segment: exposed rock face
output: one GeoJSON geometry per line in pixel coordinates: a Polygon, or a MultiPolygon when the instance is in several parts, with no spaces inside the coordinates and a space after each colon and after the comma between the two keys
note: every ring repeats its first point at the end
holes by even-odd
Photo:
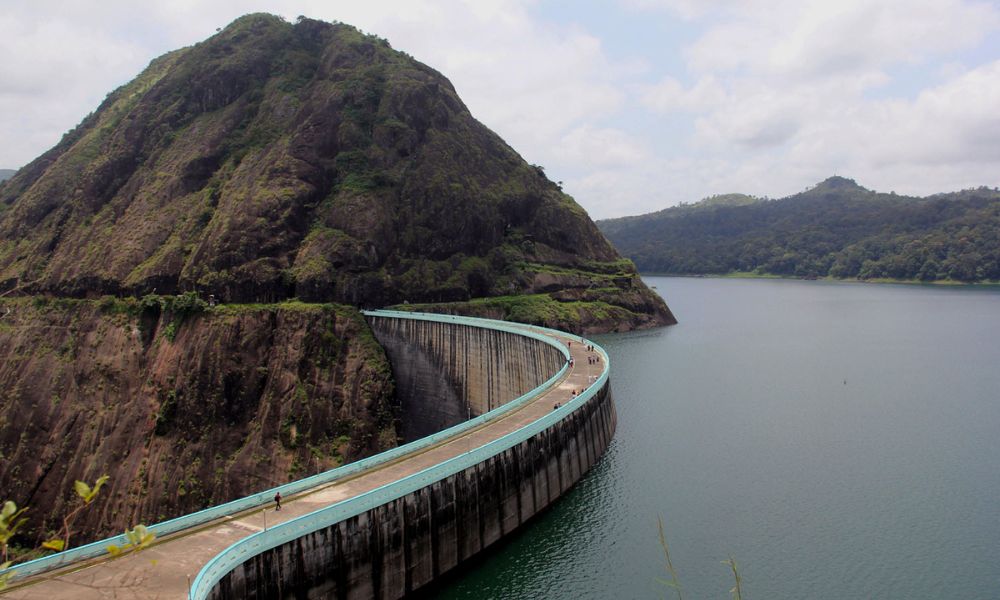
{"type": "MultiPolygon", "coordinates": [[[[558,265],[570,272],[551,274],[551,290],[594,288],[589,276],[613,269],[626,276],[636,271],[621,259],[581,208],[538,168],[527,164],[497,136],[473,118],[443,75],[351,27],[303,19],[293,25],[273,16],[249,14],[203,43],[162,56],[130,83],[117,90],[58,145],[21,170],[0,189],[0,290],[77,296],[199,290],[235,302],[270,302],[288,298],[379,306],[396,303],[457,301],[531,291],[538,265],[558,265]]],[[[638,293],[648,295],[649,325],[673,322],[663,302],[638,282],[638,293]]],[[[615,303],[616,290],[606,287],[601,300],[615,303]]]]}
{"type": "Polygon", "coordinates": [[[80,539],[119,532],[131,524],[163,520],[311,474],[396,445],[393,387],[388,361],[361,315],[346,307],[288,304],[265,307],[223,307],[179,321],[109,298],[101,301],[39,300],[20,299],[0,301],[0,485],[6,498],[31,507],[31,524],[53,529],[66,510],[74,479],[92,481],[105,472],[112,477],[95,506],[83,513],[80,539]]]}

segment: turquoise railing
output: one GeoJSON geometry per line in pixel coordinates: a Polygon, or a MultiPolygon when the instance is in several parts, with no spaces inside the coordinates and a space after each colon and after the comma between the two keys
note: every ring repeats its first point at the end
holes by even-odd
{"type": "MultiPolygon", "coordinates": [[[[232,501],[149,526],[148,529],[160,537],[198,526],[216,519],[241,513],[268,504],[277,492],[286,497],[326,484],[331,483],[378,465],[393,461],[405,455],[437,444],[449,438],[490,421],[528,402],[563,376],[569,366],[564,364],[561,369],[545,382],[523,395],[489,412],[426,437],[334,469],[266,490],[232,501]]],[[[55,569],[80,561],[104,555],[110,545],[121,546],[129,542],[123,534],[22,563],[1,571],[0,575],[12,572],[17,579],[55,569]]],[[[504,331],[533,338],[555,347],[568,361],[569,353],[563,344],[541,332],[548,330],[529,331],[508,322],[454,316],[390,311],[362,311],[366,316],[402,318],[446,322],[504,331]]]]}
{"type": "MultiPolygon", "coordinates": [[[[582,406],[607,384],[610,371],[610,360],[604,349],[590,341],[572,335],[582,343],[592,344],[602,357],[603,370],[595,382],[574,398],[535,421],[509,434],[419,472],[378,488],[251,535],[231,545],[208,562],[197,575],[189,592],[189,600],[205,600],[219,581],[238,566],[255,556],[298,538],[356,516],[383,504],[390,502],[482,462],[546,430],[582,406]]],[[[468,324],[471,318],[421,313],[376,311],[364,313],[371,316],[386,316],[468,324]]],[[[484,319],[472,319],[478,322],[477,326],[511,330],[527,335],[537,332],[546,332],[564,336],[568,334],[549,329],[525,325],[513,326],[508,322],[484,319]]],[[[533,398],[544,391],[546,384],[526,394],[533,398]]],[[[561,348],[563,343],[549,337],[547,342],[561,348]]],[[[568,358],[568,349],[563,352],[568,358]]],[[[502,409],[501,407],[484,416],[502,409]]]]}

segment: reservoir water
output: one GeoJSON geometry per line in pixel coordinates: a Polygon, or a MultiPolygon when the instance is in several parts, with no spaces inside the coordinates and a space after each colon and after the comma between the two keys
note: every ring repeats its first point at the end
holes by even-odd
{"type": "Polygon", "coordinates": [[[741,571],[745,599],[1000,599],[1000,289],[765,280],[647,278],[666,298],[681,324],[662,330],[596,337],[612,355],[612,381],[620,421],[615,439],[602,461],[566,497],[486,559],[438,592],[445,598],[675,598],[673,591],[655,580],[667,576],[657,534],[657,516],[663,517],[671,557],[686,599],[727,599],[734,581],[722,561],[733,555],[741,571]]]}

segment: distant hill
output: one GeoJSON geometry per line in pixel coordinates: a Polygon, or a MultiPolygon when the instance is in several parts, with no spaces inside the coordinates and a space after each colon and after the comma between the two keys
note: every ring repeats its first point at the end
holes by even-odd
{"type": "Polygon", "coordinates": [[[780,276],[975,282],[1000,279],[1000,191],[984,187],[922,198],[874,192],[845,177],[832,177],[801,193],[774,201],[737,195],[715,198],[739,198],[735,201],[709,199],[644,215],[599,221],[597,226],[622,253],[635,262],[640,271],[679,274],[718,274],[745,273],[780,276]]]}
{"type": "Polygon", "coordinates": [[[695,208],[700,208],[726,206],[743,206],[756,203],[761,200],[756,197],[743,194],[734,193],[732,194],[725,194],[708,197],[692,205],[695,208]]]}
{"type": "Polygon", "coordinates": [[[4,181],[11,178],[16,172],[16,170],[10,169],[0,169],[0,181],[4,181]]]}

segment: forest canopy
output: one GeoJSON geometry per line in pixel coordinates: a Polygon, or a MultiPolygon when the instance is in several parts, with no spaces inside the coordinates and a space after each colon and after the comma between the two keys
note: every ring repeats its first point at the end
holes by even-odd
{"type": "Polygon", "coordinates": [[[633,260],[640,271],[673,274],[720,274],[743,273],[778,276],[973,282],[1000,280],[1000,191],[984,187],[920,198],[870,191],[845,178],[832,177],[804,192],[786,198],[771,200],[735,194],[710,198],[694,204],[672,207],[655,213],[597,222],[601,230],[624,255],[633,260]]]}

